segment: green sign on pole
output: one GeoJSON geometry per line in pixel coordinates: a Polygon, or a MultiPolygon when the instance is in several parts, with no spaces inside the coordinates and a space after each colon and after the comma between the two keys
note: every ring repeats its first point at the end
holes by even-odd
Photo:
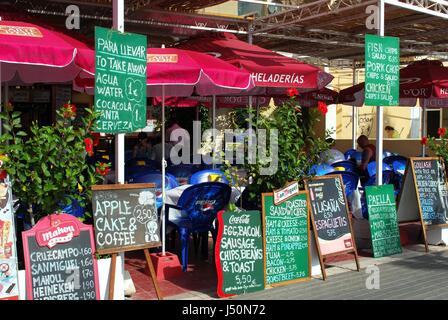
{"type": "Polygon", "coordinates": [[[309,229],[309,210],[307,192],[300,192],[300,193],[276,205],[274,203],[274,198],[272,194],[262,194],[264,232],[266,268],[265,267],[266,279],[266,284],[271,285],[295,282],[310,278],[310,272],[309,229]]]}
{"type": "Polygon", "coordinates": [[[367,204],[371,234],[373,255],[375,258],[397,254],[402,252],[396,207],[393,185],[384,185],[380,186],[366,186],[366,194],[367,204]]]}
{"type": "Polygon", "coordinates": [[[365,39],[365,105],[370,106],[395,106],[399,105],[399,95],[400,77],[399,73],[400,65],[400,51],[399,38],[393,37],[382,37],[374,35],[366,34],[365,39]]]}
{"type": "Polygon", "coordinates": [[[128,33],[123,33],[113,30],[99,27],[95,27],[95,110],[102,113],[97,123],[96,131],[106,133],[128,133],[133,132],[146,126],[146,86],[147,64],[147,41],[146,36],[128,33]]]}

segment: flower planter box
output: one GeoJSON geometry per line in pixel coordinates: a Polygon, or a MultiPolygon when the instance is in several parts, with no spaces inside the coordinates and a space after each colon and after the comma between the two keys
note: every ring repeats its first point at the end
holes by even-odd
{"type": "MultiPolygon", "coordinates": [[[[100,290],[100,300],[108,300],[109,287],[110,269],[111,257],[110,258],[97,260],[98,264],[98,271],[100,290]]],[[[117,256],[116,262],[115,281],[114,296],[114,300],[125,300],[124,292],[125,294],[124,283],[124,254],[122,253],[117,256]]],[[[25,270],[19,270],[18,280],[19,282],[19,300],[26,300],[25,272],[25,270]]]]}

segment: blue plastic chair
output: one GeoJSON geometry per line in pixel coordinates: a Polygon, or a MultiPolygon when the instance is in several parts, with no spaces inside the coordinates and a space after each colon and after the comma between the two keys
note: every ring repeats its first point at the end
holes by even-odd
{"type": "MultiPolygon", "coordinates": [[[[376,175],[376,161],[372,161],[367,165],[367,169],[369,176],[370,177],[376,175]]],[[[392,167],[390,167],[387,163],[383,162],[383,171],[393,171],[392,167]]]]}
{"type": "Polygon", "coordinates": [[[78,218],[84,216],[85,212],[85,207],[81,206],[81,205],[78,201],[78,200],[73,197],[67,195],[66,198],[70,198],[71,199],[71,203],[70,204],[66,204],[62,203],[59,205],[60,211],[72,215],[78,218]]]}
{"type": "MultiPolygon", "coordinates": [[[[383,170],[383,173],[382,184],[391,184],[394,176],[394,172],[391,170],[383,170]]],[[[369,177],[365,185],[366,186],[371,186],[376,184],[376,175],[373,175],[369,177]]]]}
{"type": "MultiPolygon", "coordinates": [[[[231,189],[229,185],[219,182],[206,182],[193,185],[184,190],[179,199],[177,205],[166,204],[167,220],[168,224],[176,228],[180,235],[182,250],[182,270],[186,272],[188,264],[188,245],[190,234],[196,232],[201,233],[205,236],[210,231],[212,234],[215,247],[217,232],[217,228],[213,227],[213,223],[216,218],[219,211],[224,209],[229,204],[231,193],[231,189]],[[175,218],[170,218],[169,212],[171,208],[181,210],[181,215],[175,218]]],[[[207,239],[203,239],[203,243],[207,242],[207,239]]]]}
{"type": "Polygon", "coordinates": [[[402,156],[396,155],[392,155],[394,156],[390,156],[383,159],[383,162],[391,166],[395,173],[401,174],[403,175],[406,168],[407,162],[407,158],[402,156]]]}
{"type": "Polygon", "coordinates": [[[357,167],[355,163],[354,162],[345,160],[345,161],[336,162],[332,164],[332,168],[333,167],[337,170],[338,167],[341,167],[345,169],[339,171],[346,171],[356,173],[357,169],[357,167]]]}
{"type": "Polygon", "coordinates": [[[319,165],[313,165],[310,169],[309,173],[310,175],[321,176],[332,173],[336,172],[335,168],[333,166],[326,164],[321,164],[319,165]]]}
{"type": "MultiPolygon", "coordinates": [[[[343,182],[345,190],[346,196],[349,197],[358,187],[359,180],[359,176],[355,173],[346,171],[341,171],[343,172],[337,172],[337,174],[341,175],[343,182]]],[[[335,173],[330,173],[326,175],[330,175],[335,173]]]]}
{"type": "Polygon", "coordinates": [[[211,175],[220,175],[219,179],[221,180],[216,182],[222,182],[228,184],[230,183],[222,171],[220,170],[214,169],[216,170],[211,169],[213,170],[202,170],[195,173],[190,177],[188,183],[191,184],[197,184],[205,182],[210,182],[209,177],[211,175]]]}
{"type": "Polygon", "coordinates": [[[328,149],[330,150],[323,151],[320,155],[321,160],[325,163],[331,165],[336,162],[338,162],[346,160],[345,157],[345,155],[341,152],[335,149],[328,149]]]}
{"type": "Polygon", "coordinates": [[[174,176],[177,180],[180,185],[184,181],[188,182],[189,178],[195,173],[199,171],[200,170],[197,166],[193,165],[183,164],[179,164],[181,165],[175,165],[168,167],[166,171],[174,176]]]}
{"type": "MultiPolygon", "coordinates": [[[[157,208],[161,208],[162,204],[162,174],[159,172],[152,172],[141,175],[137,175],[128,181],[131,183],[154,183],[156,192],[156,204],[157,208]]],[[[165,190],[169,190],[178,187],[179,185],[175,177],[168,173],[165,173],[165,190]]]]}
{"type": "Polygon", "coordinates": [[[357,151],[356,149],[351,149],[347,150],[344,154],[345,158],[345,160],[349,160],[353,158],[354,158],[357,151]]]}

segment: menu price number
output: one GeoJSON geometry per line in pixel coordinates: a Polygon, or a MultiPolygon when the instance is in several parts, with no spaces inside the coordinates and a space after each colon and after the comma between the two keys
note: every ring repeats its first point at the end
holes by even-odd
{"type": "Polygon", "coordinates": [[[235,278],[237,285],[241,286],[244,285],[256,285],[256,279],[254,279],[250,274],[248,275],[239,275],[235,276],[235,278]]]}
{"type": "Polygon", "coordinates": [[[95,300],[96,297],[95,292],[96,291],[85,291],[87,292],[83,292],[82,296],[83,300],[95,300]]]}
{"type": "Polygon", "coordinates": [[[88,267],[93,265],[93,259],[92,257],[88,257],[84,259],[82,259],[80,260],[81,266],[84,267],[88,267]]]}

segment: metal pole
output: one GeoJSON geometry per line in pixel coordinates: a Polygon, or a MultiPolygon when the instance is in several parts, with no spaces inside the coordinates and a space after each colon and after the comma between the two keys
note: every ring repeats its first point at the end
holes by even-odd
{"type": "Polygon", "coordinates": [[[215,133],[216,127],[216,97],[214,94],[212,97],[212,120],[213,138],[213,155],[212,159],[213,159],[212,167],[214,170],[216,166],[215,163],[215,152],[217,147],[216,144],[216,138],[217,138],[215,133]]]}
{"type": "MultiPolygon", "coordinates": [[[[5,82],[4,89],[4,107],[6,111],[8,107],[9,97],[9,89],[8,82],[5,82]]],[[[2,124],[0,121],[0,134],[2,134],[2,124]]],[[[0,92],[1,90],[1,81],[0,83],[0,92]]],[[[1,113],[2,109],[0,109],[0,110],[1,113]]],[[[0,98],[0,102],[1,101],[1,98],[0,98]]],[[[0,103],[1,106],[1,103],[1,102],[0,103]]]]}
{"type": "MultiPolygon", "coordinates": [[[[253,101],[252,96],[249,96],[249,129],[252,130],[252,113],[253,101]]],[[[248,27],[248,42],[251,46],[253,43],[253,26],[251,22],[248,27]]]]}
{"type": "MultiPolygon", "coordinates": [[[[383,170],[382,172],[383,164],[383,128],[382,130],[383,122],[383,110],[381,106],[377,106],[377,129],[376,152],[376,185],[380,186],[382,184],[383,170]]],[[[385,30],[384,20],[385,10],[384,0],[379,0],[379,26],[378,35],[382,37],[384,36],[385,30]]]]}
{"type": "MultiPolygon", "coordinates": [[[[125,134],[121,133],[115,135],[115,182],[118,184],[123,184],[125,179],[124,171],[125,159],[124,155],[125,153],[125,134]]],[[[113,0],[113,28],[120,32],[124,32],[124,0],[113,0]]]]}
{"type": "Polygon", "coordinates": [[[166,244],[165,235],[165,223],[166,219],[165,214],[165,203],[166,199],[165,186],[165,169],[167,165],[165,158],[165,86],[162,86],[162,165],[162,205],[161,209],[162,227],[162,256],[165,256],[165,248],[166,244]]]}
{"type": "MultiPolygon", "coordinates": [[[[422,137],[426,137],[427,135],[427,129],[426,112],[426,107],[424,103],[423,102],[422,115],[422,137]]],[[[423,143],[422,145],[422,157],[425,157],[426,149],[426,147],[423,143]]]]}
{"type": "MultiPolygon", "coordinates": [[[[352,149],[356,149],[357,145],[356,138],[357,140],[357,109],[355,105],[353,105],[352,108],[352,149]]],[[[356,66],[356,62],[354,59],[353,64],[353,85],[354,87],[357,83],[357,75],[356,66]]]]}

